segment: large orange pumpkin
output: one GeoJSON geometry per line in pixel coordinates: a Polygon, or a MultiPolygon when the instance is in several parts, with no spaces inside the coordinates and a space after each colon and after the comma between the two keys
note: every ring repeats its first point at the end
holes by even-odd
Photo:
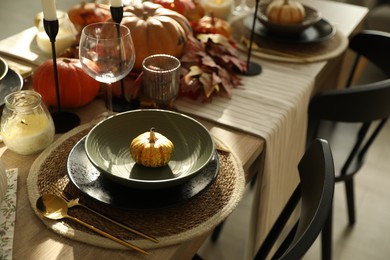
{"type": "Polygon", "coordinates": [[[142,61],[147,57],[154,54],[162,53],[171,55],[179,58],[182,56],[185,44],[187,40],[187,36],[193,32],[187,19],[182,15],[174,11],[165,8],[158,4],[150,2],[144,2],[140,4],[124,7],[124,13],[122,23],[130,29],[132,35],[136,53],[136,59],[133,71],[142,71],[142,61]]]}
{"type": "MultiPolygon", "coordinates": [[[[61,107],[66,108],[76,108],[85,105],[93,100],[98,94],[100,87],[99,82],[95,80],[85,73],[81,67],[79,59],[62,58],[58,58],[57,63],[58,79],[59,83],[61,107]]],[[[34,90],[40,93],[44,102],[49,106],[57,106],[56,91],[54,77],[54,68],[52,60],[48,60],[40,65],[34,73],[33,76],[33,86],[34,90]]]]}

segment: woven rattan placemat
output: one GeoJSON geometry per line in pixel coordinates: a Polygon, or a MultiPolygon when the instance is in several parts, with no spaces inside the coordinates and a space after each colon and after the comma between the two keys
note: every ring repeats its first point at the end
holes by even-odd
{"type": "Polygon", "coordinates": [[[123,229],[117,227],[80,207],[69,208],[69,215],[79,218],[118,237],[129,241],[145,249],[161,247],[180,243],[194,238],[211,230],[229,215],[243,196],[245,185],[244,173],[240,162],[233,153],[219,153],[220,167],[220,173],[214,182],[204,191],[185,203],[158,209],[118,209],[91,200],[76,188],[68,179],[66,166],[68,154],[76,143],[90,131],[91,125],[83,125],[62,136],[48,148],[40,154],[32,166],[27,181],[29,198],[32,207],[44,224],[57,233],[68,238],[97,246],[114,249],[124,249],[124,247],[89,230],[70,220],[53,221],[43,218],[37,211],[35,205],[40,195],[48,193],[59,193],[64,190],[73,197],[80,197],[80,202],[122,223],[142,231],[159,239],[158,244],[142,239],[123,229]]]}

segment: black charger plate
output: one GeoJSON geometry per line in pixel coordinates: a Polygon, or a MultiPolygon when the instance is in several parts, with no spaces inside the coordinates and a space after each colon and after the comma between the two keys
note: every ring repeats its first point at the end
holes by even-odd
{"type": "Polygon", "coordinates": [[[68,176],[73,184],[83,193],[95,201],[108,205],[120,208],[128,209],[135,208],[158,208],[165,207],[184,202],[196,196],[208,187],[216,178],[219,172],[219,165],[218,154],[215,152],[211,160],[200,173],[193,178],[186,182],[177,186],[165,189],[147,190],[139,190],[117,184],[104,177],[99,170],[91,163],[86,154],[84,146],[85,140],[85,136],[75,145],[68,156],[67,167],[68,176]]]}

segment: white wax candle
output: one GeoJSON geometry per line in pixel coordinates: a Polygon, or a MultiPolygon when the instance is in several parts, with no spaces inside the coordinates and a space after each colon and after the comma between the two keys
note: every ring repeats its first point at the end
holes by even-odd
{"type": "Polygon", "coordinates": [[[122,5],[122,0],[110,0],[111,6],[114,7],[121,7],[122,5]]]}
{"type": "Polygon", "coordinates": [[[37,114],[31,114],[29,115],[23,115],[17,116],[8,121],[5,127],[6,130],[2,132],[3,141],[9,149],[18,153],[24,155],[32,154],[42,150],[48,146],[53,140],[55,130],[54,127],[53,122],[48,119],[45,115],[37,114]]]}
{"type": "Polygon", "coordinates": [[[44,18],[44,19],[48,21],[52,21],[57,20],[56,4],[55,0],[41,0],[43,10],[44,18]]]}
{"type": "Polygon", "coordinates": [[[231,12],[233,1],[231,0],[208,0],[203,2],[206,10],[211,17],[211,13],[213,13],[213,16],[222,19],[227,19],[231,12]]]}

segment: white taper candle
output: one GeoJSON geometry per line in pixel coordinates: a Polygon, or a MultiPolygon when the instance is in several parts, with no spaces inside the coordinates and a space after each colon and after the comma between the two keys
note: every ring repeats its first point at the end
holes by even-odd
{"type": "Polygon", "coordinates": [[[56,4],[55,0],[41,0],[43,10],[44,18],[44,19],[48,21],[52,21],[57,20],[56,4]]]}
{"type": "Polygon", "coordinates": [[[111,6],[114,7],[121,7],[122,5],[122,0],[110,0],[111,6]]]}

